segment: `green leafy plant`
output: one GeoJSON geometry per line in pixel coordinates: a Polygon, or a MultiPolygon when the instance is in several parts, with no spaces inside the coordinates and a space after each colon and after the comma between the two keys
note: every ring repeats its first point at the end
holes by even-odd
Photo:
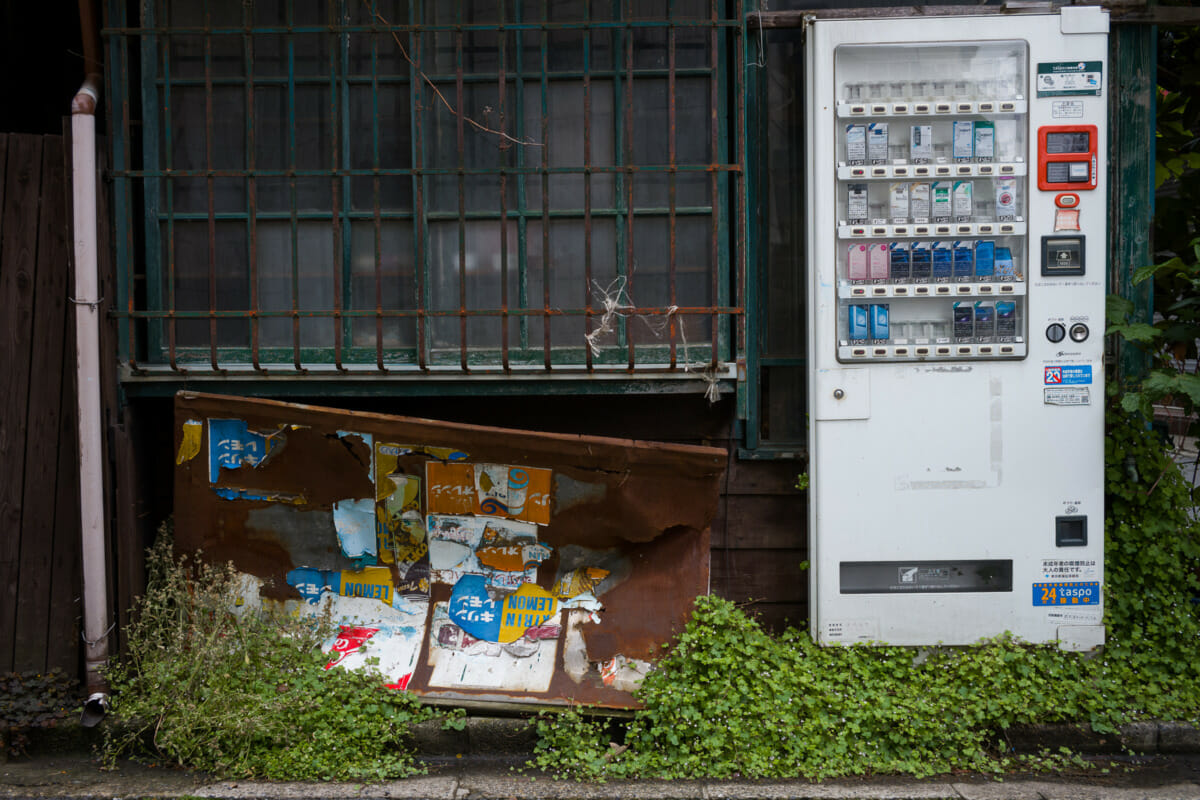
{"type": "Polygon", "coordinates": [[[986,772],[1085,766],[1078,756],[1068,751],[1017,756],[1005,745],[1004,730],[1021,723],[1081,722],[1104,734],[1135,718],[1200,720],[1200,621],[1194,599],[1200,594],[1200,528],[1191,515],[1191,490],[1159,439],[1115,401],[1109,410],[1106,467],[1108,499],[1105,610],[1109,642],[1098,656],[1063,652],[1052,646],[1034,646],[1005,635],[970,648],[817,647],[803,629],[772,635],[730,601],[711,596],[698,598],[690,620],[636,695],[643,705],[623,731],[578,709],[538,720],[539,743],[531,766],[589,779],[647,776],[673,778],[724,777],[825,777],[871,773],[903,773],[922,776],[963,769],[986,772]]]}
{"type": "Polygon", "coordinates": [[[107,669],[113,693],[112,712],[126,724],[110,729],[104,750],[109,761],[126,754],[147,754],[189,767],[223,774],[296,780],[315,779],[369,780],[405,776],[418,771],[409,741],[410,725],[439,715],[420,705],[407,693],[384,688],[382,676],[371,671],[324,670],[328,659],[319,646],[334,630],[331,620],[284,616],[256,610],[232,613],[240,593],[238,575],[232,567],[174,560],[170,535],[162,535],[148,554],[148,589],[138,605],[135,620],[127,629],[127,656],[107,669]]]}

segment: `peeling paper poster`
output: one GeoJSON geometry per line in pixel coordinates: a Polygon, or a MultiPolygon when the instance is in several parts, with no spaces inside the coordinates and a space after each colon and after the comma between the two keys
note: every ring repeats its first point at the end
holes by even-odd
{"type": "Polygon", "coordinates": [[[475,637],[488,642],[508,643],[522,637],[528,629],[539,627],[556,618],[559,612],[558,601],[544,589],[533,583],[526,583],[500,601],[491,599],[485,579],[478,575],[466,575],[455,585],[449,604],[450,620],[475,637]]]}
{"type": "MultiPolygon", "coordinates": [[[[222,469],[236,470],[244,466],[258,467],[267,457],[275,445],[274,435],[268,436],[250,430],[242,419],[209,419],[209,472],[210,484],[216,487],[222,469]]],[[[218,487],[213,490],[224,499],[240,499],[265,500],[273,498],[247,489],[218,487]]]]}
{"type": "Polygon", "coordinates": [[[550,521],[550,499],[552,471],[547,469],[538,469],[496,464],[475,464],[473,475],[478,505],[478,513],[548,525],[550,521]]]}
{"type": "Polygon", "coordinates": [[[425,466],[427,490],[427,513],[455,515],[476,513],[476,506],[474,492],[474,471],[472,465],[459,463],[445,464],[429,460],[425,466]]]}
{"type": "Polygon", "coordinates": [[[181,441],[175,462],[177,466],[189,461],[200,453],[202,442],[203,424],[200,420],[190,419],[183,423],[181,441]]]}
{"type": "Polygon", "coordinates": [[[481,688],[508,691],[544,692],[548,690],[554,673],[561,628],[557,625],[545,625],[528,629],[525,635],[510,643],[504,644],[477,639],[452,621],[446,603],[439,603],[434,606],[428,642],[428,663],[432,670],[428,685],[435,688],[481,688]]]}
{"type": "Polygon", "coordinates": [[[495,464],[440,463],[431,461],[426,463],[426,473],[428,514],[476,514],[547,525],[550,521],[550,497],[553,471],[548,469],[529,468],[495,464]]]}
{"type": "Polygon", "coordinates": [[[337,636],[324,647],[332,657],[325,670],[338,666],[348,669],[358,669],[371,664],[389,681],[384,685],[390,689],[406,690],[418,660],[422,635],[421,629],[414,627],[388,627],[342,626],[337,636]]]}
{"type": "Polygon", "coordinates": [[[430,514],[427,519],[429,560],[433,581],[455,585],[464,575],[473,574],[484,576],[492,587],[512,590],[525,583],[536,581],[538,564],[551,554],[551,548],[537,542],[537,528],[534,524],[474,516],[447,516],[430,514]]]}
{"type": "Polygon", "coordinates": [[[375,563],[377,552],[376,517],[374,500],[366,499],[336,501],[333,506],[333,517],[339,545],[344,555],[352,559],[361,559],[363,563],[375,563]]]}
{"type": "Polygon", "coordinates": [[[317,603],[324,592],[331,592],[346,597],[358,597],[377,600],[386,605],[404,609],[407,604],[406,593],[410,596],[420,596],[398,591],[392,583],[390,568],[374,566],[357,571],[325,570],[303,567],[289,571],[286,576],[287,583],[292,586],[310,603],[317,603]]]}

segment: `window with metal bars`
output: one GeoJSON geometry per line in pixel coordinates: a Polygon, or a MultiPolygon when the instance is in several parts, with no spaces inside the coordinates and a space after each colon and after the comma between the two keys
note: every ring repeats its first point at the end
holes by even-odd
{"type": "Polygon", "coordinates": [[[324,0],[158,0],[143,2],[137,26],[129,23],[123,3],[111,6],[106,36],[113,104],[113,166],[121,339],[132,377],[174,370],[195,374],[267,371],[416,372],[718,372],[734,359],[744,253],[739,231],[742,192],[740,12],[716,0],[324,0]]]}

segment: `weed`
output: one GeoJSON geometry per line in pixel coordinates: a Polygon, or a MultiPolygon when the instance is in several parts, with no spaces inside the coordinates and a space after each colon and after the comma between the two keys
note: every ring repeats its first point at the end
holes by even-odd
{"type": "Polygon", "coordinates": [[[319,645],[334,629],[329,618],[291,617],[258,610],[232,613],[239,590],[237,573],[231,565],[218,566],[173,559],[170,532],[166,529],[148,555],[148,588],[127,631],[127,657],[110,665],[107,675],[113,690],[113,713],[129,723],[115,734],[110,727],[104,752],[110,761],[124,754],[149,753],[187,767],[223,774],[295,780],[368,780],[405,776],[418,771],[407,739],[411,724],[438,716],[407,693],[384,688],[382,676],[371,670],[323,669],[328,660],[319,645]]]}

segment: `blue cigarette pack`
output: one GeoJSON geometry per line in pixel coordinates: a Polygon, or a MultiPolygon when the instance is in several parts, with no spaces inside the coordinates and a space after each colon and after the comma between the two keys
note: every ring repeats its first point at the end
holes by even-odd
{"type": "Polygon", "coordinates": [[[1015,278],[1015,268],[1010,248],[997,248],[995,258],[995,277],[1010,280],[1015,278]]]}
{"type": "Polygon", "coordinates": [[[889,325],[889,306],[886,304],[874,304],[870,306],[870,338],[874,340],[886,340],[890,338],[889,325]]]}
{"type": "Polygon", "coordinates": [[[890,246],[890,276],[892,281],[904,281],[909,279],[910,273],[910,256],[909,245],[904,242],[893,242],[890,246]]]}
{"type": "Polygon", "coordinates": [[[974,305],[967,301],[953,303],[953,336],[958,341],[970,341],[974,334],[974,305]]]}
{"type": "Polygon", "coordinates": [[[931,250],[928,242],[914,242],[910,250],[911,279],[915,281],[926,281],[930,278],[932,273],[931,250]]]}
{"type": "Polygon", "coordinates": [[[1016,305],[1014,301],[997,301],[995,305],[996,315],[995,334],[1000,341],[1011,341],[1016,335],[1016,305]]]}
{"type": "Polygon", "coordinates": [[[932,274],[935,280],[949,280],[953,275],[953,255],[950,243],[946,242],[934,242],[932,248],[932,274]]]}
{"type": "Polygon", "coordinates": [[[981,278],[989,278],[993,276],[995,267],[995,247],[994,242],[986,241],[978,241],[975,246],[975,276],[981,278]]]}
{"type": "Polygon", "coordinates": [[[955,241],[953,247],[953,266],[954,276],[960,280],[968,280],[973,277],[975,268],[973,247],[971,241],[955,241]]]}
{"type": "Polygon", "coordinates": [[[974,304],[974,334],[979,341],[990,341],[995,333],[995,306],[990,302],[979,301],[974,304]]]}
{"type": "Polygon", "coordinates": [[[863,341],[868,338],[869,328],[869,314],[867,305],[850,305],[848,308],[848,338],[852,341],[863,341]]]}

